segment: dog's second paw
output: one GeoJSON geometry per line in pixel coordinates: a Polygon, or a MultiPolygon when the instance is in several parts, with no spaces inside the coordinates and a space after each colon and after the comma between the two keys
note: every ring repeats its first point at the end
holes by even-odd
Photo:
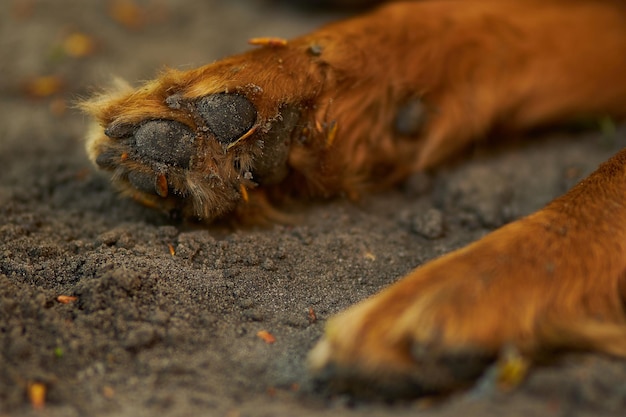
{"type": "Polygon", "coordinates": [[[592,350],[626,358],[626,285],[623,226],[626,221],[621,211],[606,208],[622,205],[625,182],[626,151],[622,151],[564,196],[554,201],[541,211],[507,225],[472,244],[420,267],[392,286],[330,319],[324,337],[310,354],[310,365],[315,374],[342,390],[400,396],[445,392],[472,384],[502,352],[513,350],[529,360],[557,350],[592,350]]]}

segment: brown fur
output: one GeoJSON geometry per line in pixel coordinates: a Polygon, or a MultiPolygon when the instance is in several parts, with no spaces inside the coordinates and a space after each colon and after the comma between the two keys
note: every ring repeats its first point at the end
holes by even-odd
{"type": "MultiPolygon", "coordinates": [[[[122,190],[146,204],[208,220],[234,213],[241,218],[277,218],[272,205],[292,196],[352,196],[396,183],[413,171],[432,168],[495,129],[520,130],[590,115],[626,116],[626,4],[616,0],[442,0],[390,4],[368,14],[333,24],[284,44],[277,42],[188,72],[170,70],[138,89],[103,95],[83,105],[100,125],[91,132],[88,147],[92,160],[106,152],[119,156],[110,169],[122,190]],[[165,167],[163,171],[128,156],[129,146],[103,135],[103,127],[136,125],[155,119],[176,120],[195,130],[199,146],[190,168],[165,167]],[[224,92],[245,95],[258,111],[253,130],[226,150],[201,125],[193,106],[201,97],[224,92]],[[297,124],[290,126],[289,153],[275,168],[289,173],[270,177],[266,184],[246,174],[275,155],[262,147],[290,110],[297,114],[297,124]],[[128,173],[138,171],[167,182],[171,191],[165,197],[137,190],[126,181],[128,173]],[[399,127],[399,114],[417,103],[407,127],[399,127]],[[167,105],[172,96],[183,105],[167,105]]],[[[626,294],[626,152],[622,151],[570,192],[534,215],[511,224],[475,243],[415,270],[399,283],[332,320],[328,334],[311,356],[314,369],[335,368],[335,376],[405,382],[427,389],[447,389],[464,381],[437,361],[453,354],[495,355],[504,346],[511,345],[530,356],[552,348],[592,349],[626,357],[624,298],[626,294]]]]}

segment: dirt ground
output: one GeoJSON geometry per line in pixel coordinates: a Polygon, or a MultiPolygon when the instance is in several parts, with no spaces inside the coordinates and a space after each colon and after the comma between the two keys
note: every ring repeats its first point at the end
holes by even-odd
{"type": "Polygon", "coordinates": [[[266,230],[228,231],[180,225],[116,195],[105,177],[91,168],[82,146],[86,120],[71,104],[116,75],[133,82],[154,76],[162,66],[190,68],[248,48],[245,41],[252,36],[294,36],[333,18],[328,14],[312,14],[259,1],[171,0],[88,2],[81,0],[6,0],[0,6],[0,314],[0,416],[320,416],[379,416],[402,415],[447,416],[535,416],[624,415],[626,411],[626,362],[594,355],[572,355],[533,372],[524,384],[512,392],[500,392],[487,382],[442,402],[420,401],[390,404],[318,392],[304,368],[307,352],[321,335],[326,318],[382,288],[421,263],[474,240],[502,224],[538,208],[573,184],[626,143],[626,129],[611,130],[611,125],[581,133],[551,133],[542,140],[520,141],[492,153],[478,147],[464,163],[452,165],[432,175],[416,175],[397,189],[351,204],[342,200],[312,205],[303,212],[302,222],[294,226],[276,226],[266,230]],[[39,387],[46,389],[45,403],[27,396],[39,387]],[[256,335],[264,329],[277,339],[270,345],[256,335]],[[56,301],[59,295],[77,297],[66,304],[56,301]]]}

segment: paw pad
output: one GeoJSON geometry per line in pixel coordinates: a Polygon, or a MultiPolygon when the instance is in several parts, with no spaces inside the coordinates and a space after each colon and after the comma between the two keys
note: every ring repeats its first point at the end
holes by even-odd
{"type": "Polygon", "coordinates": [[[95,162],[100,168],[105,169],[112,170],[116,168],[119,164],[120,156],[116,150],[105,150],[98,154],[95,160],[95,162]]]}
{"type": "Polygon", "coordinates": [[[183,213],[184,217],[212,219],[232,210],[239,204],[248,200],[246,189],[280,182],[288,173],[288,159],[292,133],[301,114],[295,109],[281,108],[276,118],[263,125],[264,130],[256,129],[258,116],[256,106],[241,93],[219,93],[191,99],[185,97],[183,93],[174,93],[164,99],[165,109],[156,110],[140,119],[124,117],[113,118],[103,131],[106,137],[99,136],[90,144],[94,161],[99,167],[112,172],[122,191],[146,205],[183,213]],[[230,150],[237,143],[237,148],[230,150]]]}
{"type": "Polygon", "coordinates": [[[398,109],[394,125],[395,131],[401,135],[412,136],[419,134],[423,128],[427,118],[427,110],[423,101],[419,98],[414,98],[409,100],[398,109]]]}
{"type": "Polygon", "coordinates": [[[230,144],[235,141],[251,129],[255,122],[257,117],[256,109],[248,99],[241,95],[221,93],[204,97],[197,102],[197,110],[207,127],[220,143],[226,145],[230,144]]]}
{"type": "Polygon", "coordinates": [[[195,144],[195,134],[191,129],[179,122],[167,120],[155,120],[146,122],[138,128],[134,135],[136,150],[139,154],[152,160],[185,168],[189,166],[190,159],[196,153],[195,144]]]}
{"type": "Polygon", "coordinates": [[[156,193],[157,176],[153,175],[139,171],[132,171],[128,173],[128,180],[136,189],[144,192],[150,194],[156,193]]]}

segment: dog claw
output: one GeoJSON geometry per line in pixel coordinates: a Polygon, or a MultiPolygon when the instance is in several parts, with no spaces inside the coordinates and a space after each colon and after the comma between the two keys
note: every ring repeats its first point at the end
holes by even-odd
{"type": "Polygon", "coordinates": [[[166,176],[162,174],[159,174],[156,179],[155,190],[158,195],[163,198],[166,198],[168,195],[168,185],[166,176]]]}

